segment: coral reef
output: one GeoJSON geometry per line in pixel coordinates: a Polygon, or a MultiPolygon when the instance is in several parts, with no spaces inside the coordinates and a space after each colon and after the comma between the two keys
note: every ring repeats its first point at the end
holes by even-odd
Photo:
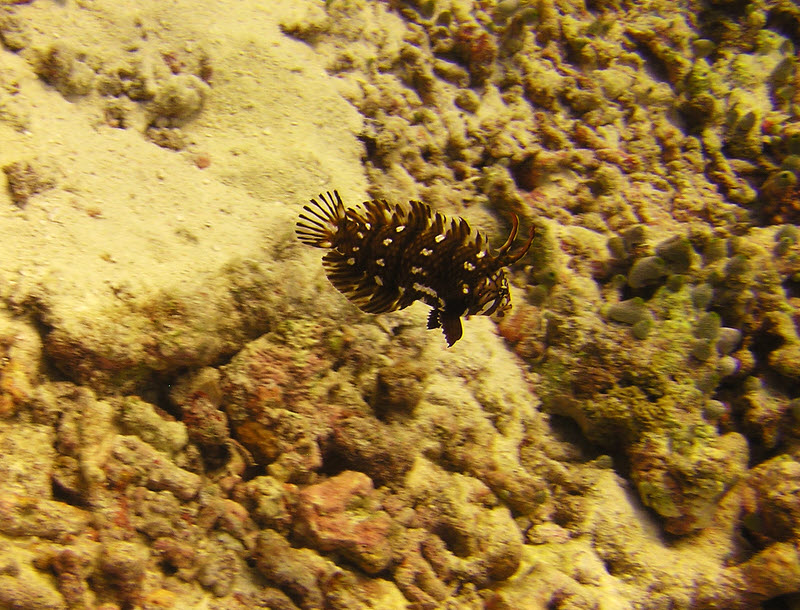
{"type": "MultiPolygon", "coordinates": [[[[180,273],[142,293],[119,275],[103,279],[114,299],[89,286],[70,302],[50,296],[69,270],[10,261],[20,272],[0,275],[0,607],[19,608],[526,608],[793,608],[800,595],[800,228],[800,83],[795,50],[800,43],[800,12],[790,3],[592,3],[513,0],[312,0],[275,3],[274,44],[294,37],[293,81],[265,86],[259,67],[279,60],[249,39],[228,56],[206,32],[215,16],[196,4],[175,3],[203,24],[186,39],[137,15],[105,19],[126,42],[115,47],[45,34],[41,3],[6,3],[0,9],[0,137],[23,139],[45,119],[19,103],[30,89],[88,115],[104,146],[122,137],[153,155],[157,183],[173,180],[158,164],[177,156],[204,182],[189,210],[203,221],[172,225],[170,239],[195,244],[190,265],[207,266],[196,283],[180,273]],[[308,153],[320,139],[286,151],[287,166],[219,166],[273,143],[271,130],[296,128],[286,110],[306,95],[302,85],[324,66],[326,88],[340,92],[364,119],[358,130],[371,197],[423,199],[435,209],[463,216],[499,244],[514,214],[536,233],[529,252],[508,274],[515,308],[500,323],[479,316],[451,351],[424,330],[425,312],[416,306],[374,318],[357,311],[328,286],[316,259],[294,239],[295,203],[337,173],[308,153]],[[232,96],[249,78],[277,100],[273,121],[252,145],[254,100],[232,96]],[[246,114],[247,137],[198,156],[196,139],[211,141],[209,124],[246,114]],[[231,222],[234,247],[210,263],[222,242],[202,240],[208,224],[231,222]],[[264,222],[262,233],[245,246],[242,225],[264,222]],[[262,215],[245,216],[237,206],[250,198],[262,215]],[[266,184],[286,174],[281,201],[266,184]]],[[[2,158],[6,220],[70,226],[80,210],[97,223],[152,202],[162,191],[125,191],[120,208],[82,207],[79,182],[63,159],[34,148],[2,158]]],[[[53,8],[73,20],[90,14],[85,2],[53,8]]],[[[127,264],[118,253],[97,255],[111,267],[127,264]]],[[[153,269],[174,254],[167,243],[153,269]]],[[[332,142],[322,142],[327,157],[341,152],[332,142]]]]}
{"type": "Polygon", "coordinates": [[[5,175],[11,200],[20,208],[24,207],[32,196],[54,187],[56,182],[53,169],[49,167],[47,163],[43,163],[39,160],[15,161],[3,166],[2,170],[5,175]]]}
{"type": "Polygon", "coordinates": [[[481,208],[529,217],[539,228],[524,278],[528,299],[500,324],[500,332],[526,361],[545,410],[576,422],[585,438],[617,459],[642,500],[671,534],[684,535],[709,527],[725,494],[736,496],[754,458],[795,443],[789,404],[796,399],[797,343],[797,185],[795,29],[771,30],[765,24],[792,20],[778,2],[752,8],[741,22],[710,8],[695,23],[679,10],[656,18],[630,7],[609,6],[572,14],[547,4],[442,2],[389,2],[408,24],[403,39],[368,30],[365,34],[376,56],[363,63],[347,53],[346,43],[353,35],[342,16],[377,14],[368,4],[331,3],[326,16],[313,20],[313,37],[300,22],[285,23],[285,30],[340,58],[329,66],[346,84],[341,90],[369,119],[364,132],[373,195],[410,191],[439,207],[479,215],[481,208]],[[684,117],[685,131],[668,117],[673,111],[684,117]]]}
{"type": "Polygon", "coordinates": [[[31,44],[31,38],[26,28],[13,14],[3,14],[3,20],[0,24],[0,35],[6,47],[26,53],[36,75],[66,98],[75,101],[96,92],[106,100],[106,124],[124,129],[136,125],[145,124],[147,128],[144,133],[148,140],[166,148],[180,150],[185,147],[185,135],[182,128],[200,113],[211,87],[213,70],[208,53],[202,47],[192,50],[160,47],[156,61],[151,50],[137,45],[127,49],[125,53],[115,53],[75,40],[66,39],[40,45],[31,44]]]}

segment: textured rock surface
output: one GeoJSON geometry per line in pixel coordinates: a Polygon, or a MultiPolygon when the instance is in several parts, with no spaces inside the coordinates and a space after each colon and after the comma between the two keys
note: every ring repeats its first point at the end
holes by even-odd
{"type": "Polygon", "coordinates": [[[800,45],[800,14],[790,2],[723,4],[332,0],[280,0],[264,3],[48,3],[0,2],[0,577],[0,608],[420,609],[793,608],[800,593],[799,439],[800,435],[800,232],[798,221],[800,102],[795,49],[800,45]],[[365,193],[394,201],[420,197],[437,209],[465,217],[496,241],[514,214],[537,229],[532,251],[511,272],[514,310],[498,324],[478,315],[452,350],[426,328],[424,306],[372,317],[353,309],[325,280],[318,256],[295,240],[293,223],[306,198],[336,187],[351,204],[365,193]]]}

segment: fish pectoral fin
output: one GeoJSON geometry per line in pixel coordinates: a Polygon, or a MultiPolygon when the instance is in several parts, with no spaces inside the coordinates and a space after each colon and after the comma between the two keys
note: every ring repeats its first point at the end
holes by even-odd
{"type": "Polygon", "coordinates": [[[449,348],[462,337],[463,331],[461,320],[459,316],[451,317],[442,315],[440,318],[444,334],[449,348]]]}

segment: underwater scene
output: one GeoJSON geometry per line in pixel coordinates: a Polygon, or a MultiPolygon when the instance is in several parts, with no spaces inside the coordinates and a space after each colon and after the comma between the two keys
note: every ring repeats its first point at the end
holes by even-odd
{"type": "Polygon", "coordinates": [[[251,610],[800,610],[800,5],[789,0],[215,0],[0,0],[0,610],[251,610]]]}

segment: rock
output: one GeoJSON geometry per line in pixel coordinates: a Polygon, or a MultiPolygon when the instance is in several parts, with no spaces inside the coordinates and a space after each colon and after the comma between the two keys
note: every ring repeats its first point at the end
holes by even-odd
{"type": "Polygon", "coordinates": [[[258,536],[253,556],[258,570],[268,582],[280,588],[299,603],[303,609],[321,608],[325,607],[324,583],[342,573],[334,563],[320,556],[310,549],[297,549],[292,547],[289,542],[274,531],[265,530],[258,536]]]}
{"type": "Polygon", "coordinates": [[[320,551],[340,553],[368,573],[375,574],[387,568],[392,558],[392,549],[388,538],[392,527],[392,519],[382,511],[370,478],[360,472],[346,471],[328,480],[308,487],[298,494],[295,532],[320,551]]]}

